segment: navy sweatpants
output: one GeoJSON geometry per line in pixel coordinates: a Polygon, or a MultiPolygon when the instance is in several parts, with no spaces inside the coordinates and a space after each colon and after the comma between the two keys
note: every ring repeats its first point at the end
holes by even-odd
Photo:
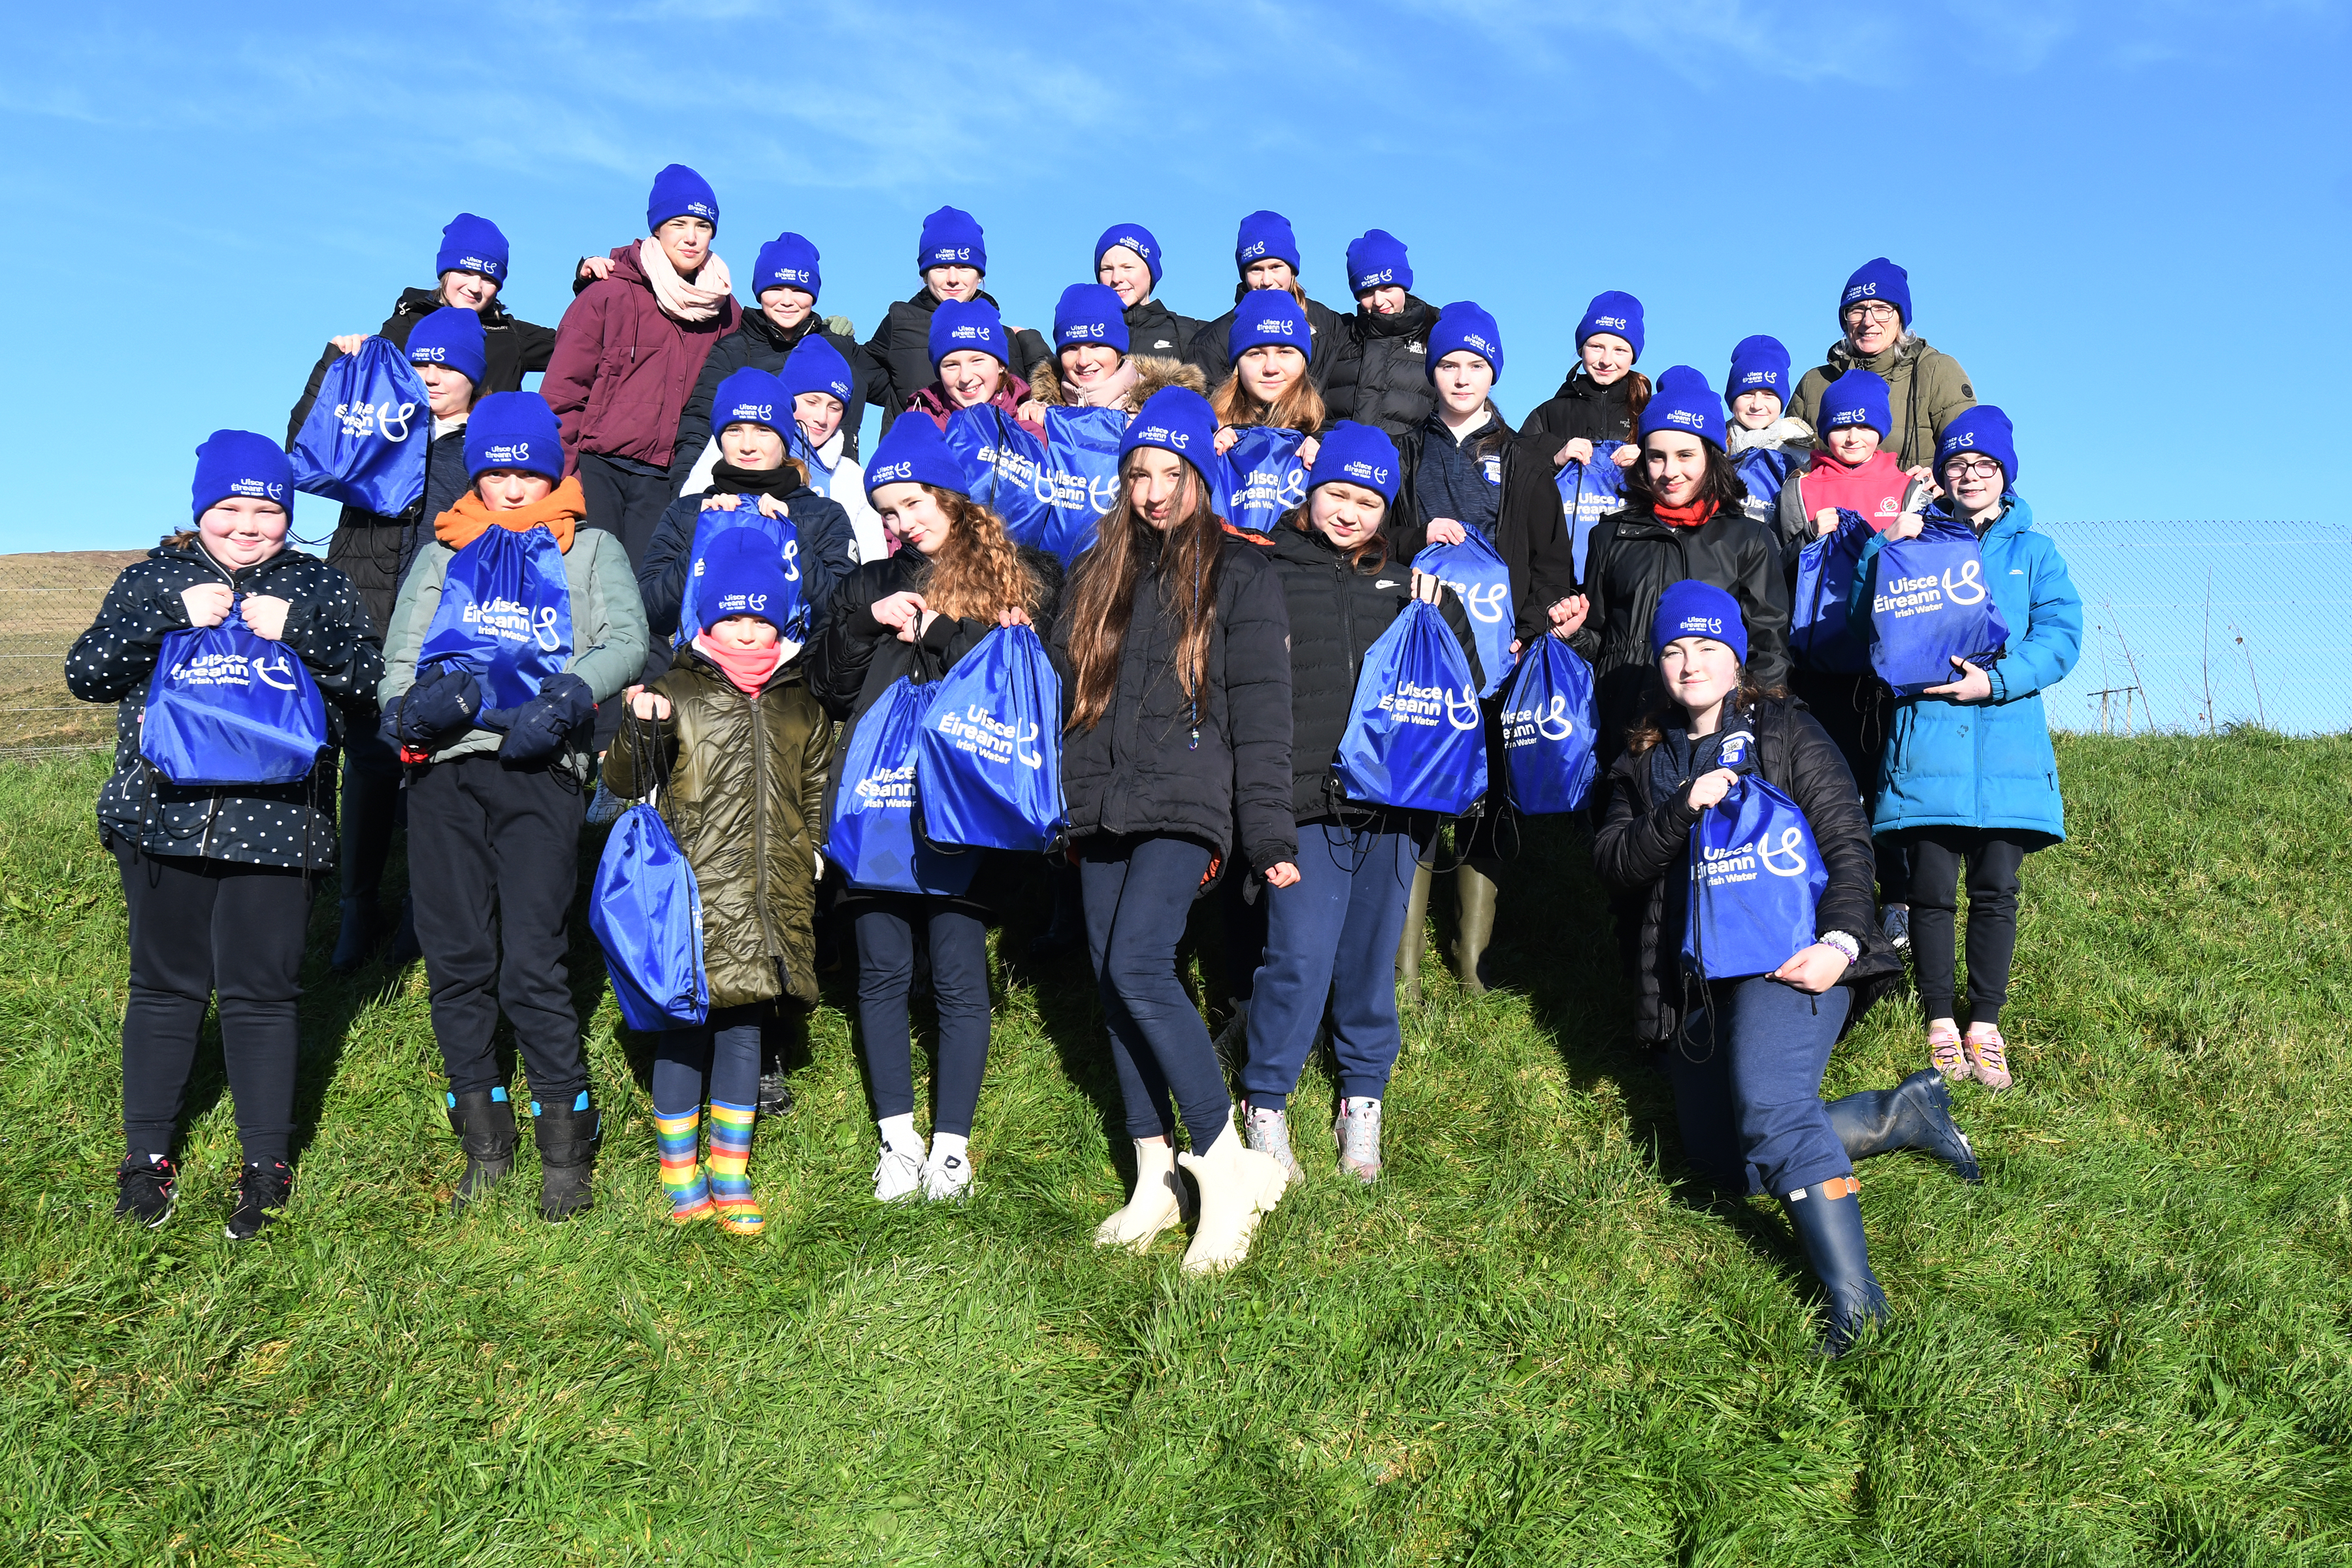
{"type": "Polygon", "coordinates": [[[1121,837],[1099,835],[1082,841],[1080,868],[1087,935],[1131,1138],[1172,1134],[1171,1092],[1192,1138],[1193,1152],[1204,1153],[1226,1127],[1232,1106],[1206,1024],[1177,976],[1175,957],[1192,907],[1211,860],[1211,850],[1192,840],[1161,837],[1121,837]]]}
{"type": "Polygon", "coordinates": [[[1664,1051],[1673,1085],[1686,1157],[1720,1192],[1783,1194],[1830,1178],[1853,1174],[1853,1167],[1819,1095],[1822,1077],[1852,999],[1842,985],[1816,996],[1763,976],[1711,984],[1708,1007],[1686,1019],[1683,1036],[1664,1051]]]}
{"type": "Polygon", "coordinates": [[[1299,824],[1298,882],[1288,888],[1265,889],[1269,910],[1265,960],[1257,975],[1248,1021],[1248,1060],[1240,1076],[1252,1106],[1284,1110],[1328,1006],[1342,1097],[1383,1098],[1402,1043],[1393,990],[1395,956],[1422,843],[1380,819],[1357,827],[1328,820],[1299,824]]]}

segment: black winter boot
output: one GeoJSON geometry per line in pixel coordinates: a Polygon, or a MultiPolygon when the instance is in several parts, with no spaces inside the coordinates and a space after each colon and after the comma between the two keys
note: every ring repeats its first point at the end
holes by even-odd
{"type": "Polygon", "coordinates": [[[1790,1194],[1782,1201],[1794,1230],[1828,1298],[1831,1322],[1823,1339],[1823,1349],[1832,1358],[1844,1354],[1867,1322],[1884,1322],[1889,1314],[1883,1290],[1871,1269],[1858,1199],[1858,1184],[1851,1177],[1838,1177],[1790,1194]]]}
{"type": "Polygon", "coordinates": [[[1943,1160],[1963,1182],[1980,1182],[1981,1171],[1969,1142],[1951,1118],[1948,1087],[1939,1071],[1930,1068],[1910,1075],[1895,1089],[1856,1092],[1826,1104],[1830,1118],[1849,1159],[1857,1160],[1899,1149],[1922,1149],[1943,1160]]]}
{"type": "Polygon", "coordinates": [[[534,1137],[542,1165],[541,1209],[544,1219],[560,1224],[591,1205],[594,1148],[600,1132],[600,1116],[583,1088],[570,1107],[549,1106],[533,1100],[534,1137]]]}
{"type": "Polygon", "coordinates": [[[458,1214],[510,1172],[518,1139],[517,1126],[506,1089],[499,1088],[446,1096],[446,1112],[453,1131],[458,1136],[467,1163],[452,1201],[452,1214],[458,1214]]]}

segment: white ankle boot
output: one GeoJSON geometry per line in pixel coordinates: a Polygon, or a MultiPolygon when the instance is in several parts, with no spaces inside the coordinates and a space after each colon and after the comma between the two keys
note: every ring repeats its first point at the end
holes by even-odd
{"type": "Polygon", "coordinates": [[[1251,1236],[1261,1215],[1276,1207],[1286,1187],[1286,1175],[1279,1163],[1270,1156],[1248,1148],[1234,1128],[1231,1115],[1205,1154],[1182,1154],[1179,1163],[1192,1174],[1200,1189],[1201,1216],[1194,1238],[1184,1258],[1181,1268],[1191,1274],[1219,1273],[1240,1264],[1247,1256],[1251,1236]]]}
{"type": "Polygon", "coordinates": [[[1191,1206],[1176,1172],[1173,1144],[1164,1140],[1136,1140],[1133,1144],[1138,1174],[1135,1189],[1128,1204],[1109,1215],[1094,1233],[1095,1245],[1123,1247],[1140,1254],[1160,1232],[1179,1224],[1191,1206]]]}

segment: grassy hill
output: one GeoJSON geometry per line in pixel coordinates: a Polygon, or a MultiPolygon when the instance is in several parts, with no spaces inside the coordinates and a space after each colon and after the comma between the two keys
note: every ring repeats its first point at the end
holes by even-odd
{"type": "MultiPolygon", "coordinates": [[[[1328,1144],[1302,1135],[1309,1178],[1265,1225],[1250,1265],[1221,1282],[1180,1279],[1173,1238],[1146,1259],[1094,1252],[1086,1233],[1120,1197],[1115,1091],[1081,969],[1003,990],[968,1205],[877,1210],[867,1191],[873,1138],[838,977],[807,1028],[793,1112],[760,1127],[752,1170],[772,1219],[756,1243],[663,1224],[646,1088],[648,1055],[599,1003],[588,1042],[608,1127],[594,1211],[563,1228],[536,1219],[531,1157],[487,1210],[453,1222],[446,1202],[461,1161],[443,1121],[422,971],[341,983],[325,973],[334,889],[322,889],[309,996],[293,1215],[246,1247],[220,1238],[236,1144],[215,1058],[199,1071],[179,1219],[154,1236],[112,1223],[124,931],[114,872],[89,825],[99,758],[0,764],[0,1543],[16,1563],[563,1563],[2336,1564],[2352,1559],[2352,887],[2335,858],[2352,829],[2352,741],[2216,738],[2061,742],[2074,841],[2030,860],[2011,1036],[2018,1089],[1955,1094],[1988,1172],[1974,1189],[1910,1155],[1865,1164],[1863,1200],[1895,1331],[1840,1364],[1819,1362],[1803,1264],[1769,1204],[1706,1208],[1686,1195],[1664,1085],[1629,1040],[1596,888],[1566,834],[1536,833],[1506,889],[1501,959],[1517,991],[1470,1000],[1435,974],[1391,1090],[1389,1179],[1369,1192],[1336,1176],[1328,1144]]],[[[1890,1002],[1839,1050],[1828,1092],[1886,1084],[1922,1060],[1916,1017],[1890,1002]]],[[[593,1001],[602,979],[583,931],[572,981],[593,1001]]],[[[1314,1068],[1297,1102],[1304,1130],[1330,1092],[1314,1068]]]]}

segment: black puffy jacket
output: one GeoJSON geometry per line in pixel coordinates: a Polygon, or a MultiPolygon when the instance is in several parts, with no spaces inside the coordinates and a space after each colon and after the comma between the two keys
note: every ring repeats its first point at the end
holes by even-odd
{"type": "MultiPolygon", "coordinates": [[[[1541,437],[1533,440],[1513,437],[1501,443],[1499,453],[1502,497],[1492,542],[1509,571],[1516,634],[1524,642],[1549,631],[1549,605],[1576,592],[1573,555],[1550,461],[1557,446],[1541,437]]],[[[1402,483],[1383,531],[1393,551],[1409,560],[1424,545],[1427,522],[1417,501],[1416,482],[1425,444],[1428,439],[1452,439],[1449,432],[1432,433],[1428,420],[1401,440],[1402,483]]]]}
{"type": "Polygon", "coordinates": [[[1177,314],[1153,297],[1125,310],[1124,316],[1130,333],[1130,353],[1181,360],[1203,324],[1199,320],[1177,314]]]}
{"type": "Polygon", "coordinates": [[[1553,397],[1538,405],[1520,427],[1523,437],[1549,437],[1553,453],[1568,440],[1625,441],[1634,438],[1631,400],[1634,379],[1631,373],[1606,387],[1595,384],[1580,363],[1570,374],[1553,397]]]}
{"type": "Polygon", "coordinates": [[[1783,686],[1788,679],[1789,592],[1777,542],[1767,530],[1735,509],[1726,509],[1698,527],[1669,526],[1635,501],[1601,519],[1591,531],[1583,587],[1590,599],[1587,619],[1573,643],[1593,666],[1596,679],[1601,755],[1612,759],[1624,743],[1624,731],[1657,695],[1651,633],[1660,596],[1673,583],[1694,579],[1726,589],[1741,605],[1749,641],[1748,675],[1756,686],[1768,689],[1783,686]]]}
{"type": "Polygon", "coordinates": [[[850,338],[824,330],[823,317],[813,310],[796,331],[786,332],[757,308],[743,311],[741,330],[721,338],[711,348],[695,385],[682,407],[668,479],[674,494],[680,493],[711,435],[709,417],[719,385],[728,375],[748,367],[780,374],[793,349],[812,331],[821,332],[849,363],[853,395],[843,413],[844,455],[856,459],[863,409],[877,373],[864,348],[850,338]]]}
{"type": "MultiPolygon", "coordinates": [[[[495,300],[481,313],[487,373],[475,390],[476,400],[491,393],[520,390],[524,374],[546,370],[556,335],[554,329],[523,321],[509,314],[495,300]]],[[[378,332],[403,351],[415,324],[445,304],[439,289],[405,289],[378,332]]],[[[327,371],[343,355],[331,342],[320,356],[290,416],[286,446],[289,451],[313,405],[327,371]]]]}
{"type": "MultiPolygon", "coordinates": [[[[910,398],[938,379],[929,347],[929,324],[940,302],[926,285],[906,300],[893,302],[873,337],[862,347],[872,374],[866,386],[866,401],[882,407],[883,429],[886,433],[910,398]]],[[[1014,330],[1007,323],[1012,357],[1006,367],[1014,375],[1052,353],[1046,340],[1034,330],[1014,330]]],[[[976,298],[995,306],[994,297],[982,290],[976,298]]]]}
{"type": "MultiPolygon", "coordinates": [[[[1183,358],[1202,371],[1212,391],[1230,378],[1232,367],[1229,342],[1239,302],[1251,291],[1245,284],[1236,286],[1234,296],[1236,308],[1199,327],[1183,358]]],[[[1349,318],[1309,298],[1303,301],[1312,337],[1308,373],[1318,388],[1322,386],[1333,355],[1347,335],[1349,318]]]]}
{"type": "MultiPolygon", "coordinates": [[[[1286,522],[1271,536],[1274,564],[1285,590],[1288,614],[1291,682],[1293,809],[1298,822],[1333,816],[1343,809],[1363,812],[1362,803],[1348,805],[1334,766],[1339,745],[1353,715],[1364,655],[1411,602],[1411,564],[1389,556],[1375,570],[1358,569],[1319,533],[1286,522]]],[[[1441,610],[1465,648],[1479,685],[1486,683],[1471,626],[1458,597],[1448,592],[1441,602],[1441,610]]]]}
{"type": "MultiPolygon", "coordinates": [[[[898,679],[911,675],[922,679],[937,679],[967,654],[996,626],[993,620],[938,618],[918,645],[900,640],[895,631],[874,619],[870,606],[896,593],[922,591],[929,561],[909,547],[887,558],[854,566],[837,585],[822,630],[808,650],[810,689],[835,720],[854,723],[898,679]]],[[[1043,607],[1032,613],[1032,623],[1052,653],[1057,648],[1055,630],[1064,579],[1060,562],[1050,554],[1024,548],[1019,558],[1047,587],[1043,607]]]]}
{"type": "MultiPolygon", "coordinates": [[[[1901,978],[1901,962],[1882,934],[1876,913],[1876,871],[1872,842],[1855,784],[1834,743],[1800,701],[1768,697],[1733,726],[1751,729],[1757,738],[1755,772],[1788,795],[1804,811],[1830,879],[1816,909],[1815,935],[1839,930],[1856,939],[1862,952],[1839,982],[1855,992],[1847,1023],[1849,1029],[1883,991],[1901,978]]],[[[1678,1031],[1684,1005],[1681,926],[1666,931],[1666,879],[1686,876],[1689,834],[1700,814],[1688,805],[1688,782],[1663,799],[1654,797],[1652,757],[1630,752],[1617,758],[1604,783],[1603,817],[1593,846],[1594,867],[1606,885],[1621,892],[1648,889],[1637,948],[1637,1033],[1654,1045],[1673,1039],[1678,1031]]],[[[1700,984],[1694,977],[1688,987],[1696,999],[1700,984]]]]}
{"type": "MultiPolygon", "coordinates": [[[[672,500],[660,519],[635,576],[650,637],[661,647],[677,633],[687,573],[705,496],[730,492],[746,496],[738,509],[757,507],[757,498],[715,479],[710,490],[672,500]]],[[[812,632],[822,626],[838,585],[855,565],[855,531],[845,510],[836,502],[803,484],[780,496],[799,541],[798,569],[803,574],[803,593],[809,608],[812,632]]]]}
{"type": "Polygon", "coordinates": [[[148,856],[181,856],[308,871],[331,869],[337,853],[335,749],[352,731],[373,729],[384,668],[382,643],[370,628],[365,609],[342,572],[291,547],[241,571],[224,567],[194,540],[180,544],[166,541],[121,572],[110,588],[94,622],[74,643],[64,664],[68,688],[81,701],[118,703],[114,770],[99,794],[97,815],[101,832],[134,844],[148,856]],[[151,682],[169,635],[190,628],[182,591],[200,584],[226,584],[237,594],[280,597],[289,604],[279,646],[302,662],[325,699],[329,747],[305,778],[284,785],[178,785],[166,781],[141,755],[141,726],[151,682]]]}
{"type": "MultiPolygon", "coordinates": [[[[1291,687],[1285,592],[1266,543],[1228,530],[1213,573],[1213,617],[1203,689],[1197,711],[1182,692],[1174,669],[1175,625],[1167,615],[1156,579],[1157,535],[1145,574],[1139,580],[1112,700],[1094,728],[1065,732],[1064,784],[1073,839],[1095,834],[1172,836],[1192,839],[1229,857],[1236,847],[1256,871],[1293,858],[1297,852],[1291,761],[1291,687]]],[[[1055,653],[1067,664],[1067,616],[1055,629],[1055,653]]],[[[1097,557],[1091,550],[1072,564],[1074,578],[1085,573],[1097,557]]],[[[1075,678],[1065,683],[1066,701],[1075,697],[1075,678]]]]}
{"type": "Polygon", "coordinates": [[[1439,315],[1435,308],[1409,294],[1403,310],[1385,317],[1361,309],[1347,321],[1347,331],[1332,353],[1321,383],[1328,416],[1376,426],[1396,439],[1416,428],[1434,405],[1434,392],[1428,372],[1428,339],[1439,315]]]}

